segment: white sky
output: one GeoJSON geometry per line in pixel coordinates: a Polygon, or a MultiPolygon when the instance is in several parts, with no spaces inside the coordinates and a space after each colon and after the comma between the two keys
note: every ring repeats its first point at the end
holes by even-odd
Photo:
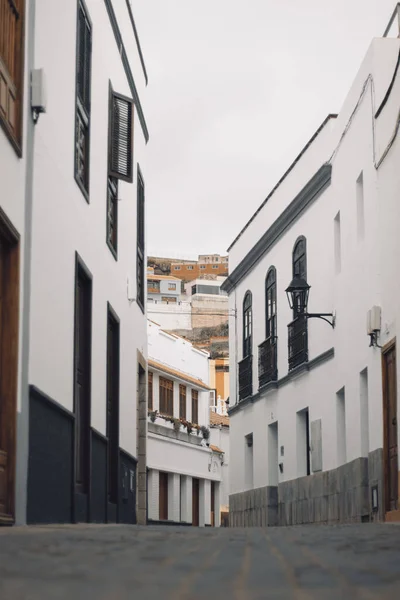
{"type": "Polygon", "coordinates": [[[132,4],[150,82],[143,103],[150,134],[146,178],[148,254],[189,257],[202,253],[223,253],[327,115],[339,111],[372,39],[383,34],[395,6],[395,0],[134,0],[132,4]]]}

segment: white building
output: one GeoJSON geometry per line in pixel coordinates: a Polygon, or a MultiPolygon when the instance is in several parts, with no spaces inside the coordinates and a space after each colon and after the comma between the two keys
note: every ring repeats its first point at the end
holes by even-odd
{"type": "MultiPolygon", "coordinates": [[[[0,393],[0,421],[9,425],[10,437],[0,435],[0,461],[7,462],[6,501],[0,500],[0,520],[35,523],[83,521],[126,522],[146,521],[146,431],[139,436],[139,419],[146,423],[146,394],[147,346],[145,304],[145,147],[149,136],[142,105],[147,77],[130,2],[111,0],[73,0],[66,2],[19,0],[3,3],[8,16],[4,22],[17,30],[15,47],[5,49],[18,57],[19,47],[25,47],[25,57],[18,66],[0,60],[0,79],[8,82],[5,96],[2,82],[0,120],[0,177],[5,191],[0,200],[1,235],[7,236],[7,286],[13,311],[0,317],[9,324],[2,334],[10,366],[1,365],[0,380],[7,396],[6,407],[0,393]],[[17,444],[12,446],[18,414],[17,444]]],[[[0,48],[14,39],[1,27],[0,48]]]]}
{"type": "Polygon", "coordinates": [[[225,402],[218,398],[216,401],[216,407],[210,410],[210,449],[217,448],[223,451],[221,466],[221,479],[219,499],[220,503],[221,525],[229,526],[229,492],[230,488],[229,479],[229,470],[230,466],[229,455],[229,418],[226,413],[226,409],[225,402]]]}
{"type": "Polygon", "coordinates": [[[166,275],[167,276],[155,275],[153,270],[147,269],[147,299],[148,303],[155,303],[176,304],[179,302],[181,294],[181,280],[175,277],[166,275]]]}
{"type": "Polygon", "coordinates": [[[373,40],[339,115],[328,117],[229,248],[230,275],[224,287],[229,293],[230,310],[238,315],[230,319],[230,493],[230,519],[234,526],[356,521],[399,518],[398,465],[399,439],[396,372],[400,366],[396,353],[396,336],[400,335],[400,304],[398,300],[398,260],[400,256],[400,171],[399,108],[400,86],[400,39],[385,37],[373,40]],[[305,278],[311,287],[307,314],[290,310],[285,291],[294,276],[305,278]],[[375,306],[372,340],[379,342],[371,346],[366,327],[367,314],[375,306]],[[312,313],[334,313],[335,327],[319,318],[312,318],[312,313]]]}
{"type": "Polygon", "coordinates": [[[185,339],[165,332],[157,324],[148,321],[148,346],[149,350],[148,369],[148,408],[149,412],[148,433],[148,517],[149,523],[168,522],[207,526],[220,524],[220,487],[224,454],[221,448],[217,447],[210,435],[210,398],[208,353],[197,349],[185,339]]]}

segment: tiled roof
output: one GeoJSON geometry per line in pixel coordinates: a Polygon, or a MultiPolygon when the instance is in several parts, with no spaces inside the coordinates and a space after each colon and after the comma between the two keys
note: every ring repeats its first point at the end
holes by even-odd
{"type": "Polygon", "coordinates": [[[229,427],[229,418],[228,416],[220,415],[213,411],[210,411],[210,424],[213,425],[221,425],[229,427]]]}
{"type": "Polygon", "coordinates": [[[221,454],[225,452],[218,447],[219,446],[211,445],[211,443],[209,447],[213,452],[221,453],[221,454]]]}
{"type": "Polygon", "coordinates": [[[211,388],[200,379],[191,376],[187,374],[173,368],[167,365],[160,363],[149,358],[148,361],[148,367],[158,370],[180,379],[189,383],[196,387],[200,388],[204,390],[210,390],[211,388]]]}

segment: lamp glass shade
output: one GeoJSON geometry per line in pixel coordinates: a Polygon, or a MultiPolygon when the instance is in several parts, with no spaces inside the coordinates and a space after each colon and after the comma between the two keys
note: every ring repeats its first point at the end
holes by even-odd
{"type": "Polygon", "coordinates": [[[297,314],[301,313],[305,313],[307,311],[308,299],[310,287],[306,281],[306,280],[300,277],[295,277],[290,284],[286,290],[287,295],[290,308],[294,310],[297,314]]]}

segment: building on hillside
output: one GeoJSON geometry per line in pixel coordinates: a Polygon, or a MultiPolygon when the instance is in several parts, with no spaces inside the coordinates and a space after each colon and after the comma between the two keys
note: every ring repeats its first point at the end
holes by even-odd
{"type": "Polygon", "coordinates": [[[400,334],[400,309],[396,257],[400,256],[400,180],[399,176],[400,146],[398,119],[400,88],[399,54],[400,39],[385,37],[373,40],[339,115],[328,117],[229,248],[230,275],[222,287],[229,292],[230,311],[238,316],[230,319],[230,465],[230,516],[232,525],[282,525],[317,522],[357,522],[399,519],[399,439],[398,376],[400,353],[396,353],[396,341],[400,334]]]}
{"type": "Polygon", "coordinates": [[[0,35],[0,176],[3,190],[0,201],[0,270],[3,274],[5,300],[0,305],[0,333],[3,358],[0,367],[0,511],[0,523],[146,522],[146,432],[138,420],[147,423],[147,340],[145,308],[145,280],[146,246],[144,218],[147,128],[141,100],[148,80],[129,2],[76,0],[60,3],[49,0],[16,0],[2,3],[0,35]]]}
{"type": "Polygon", "coordinates": [[[179,302],[181,294],[181,280],[175,277],[171,276],[155,275],[153,270],[147,270],[147,301],[157,303],[176,304],[179,302]]]}
{"type": "Polygon", "coordinates": [[[185,281],[192,281],[204,275],[228,276],[228,257],[222,257],[217,254],[213,255],[199,255],[198,260],[191,263],[184,261],[175,261],[171,263],[171,273],[175,276],[185,281]]]}
{"type": "Polygon", "coordinates": [[[210,397],[208,353],[197,349],[187,340],[164,331],[157,324],[148,321],[148,346],[149,350],[148,371],[148,523],[166,522],[191,524],[195,526],[220,525],[220,489],[224,451],[214,443],[210,444],[210,397]]]}
{"type": "Polygon", "coordinates": [[[230,467],[229,460],[229,419],[224,401],[220,402],[216,406],[211,408],[210,413],[210,448],[219,448],[224,452],[221,463],[221,479],[219,501],[220,520],[221,526],[229,526],[229,471],[230,467]]]}
{"type": "Polygon", "coordinates": [[[221,287],[226,278],[217,276],[213,277],[209,276],[205,276],[194,280],[185,284],[185,290],[187,299],[191,301],[192,321],[192,328],[195,329],[207,327],[208,328],[217,326],[228,321],[228,310],[229,306],[227,294],[221,287]]]}

